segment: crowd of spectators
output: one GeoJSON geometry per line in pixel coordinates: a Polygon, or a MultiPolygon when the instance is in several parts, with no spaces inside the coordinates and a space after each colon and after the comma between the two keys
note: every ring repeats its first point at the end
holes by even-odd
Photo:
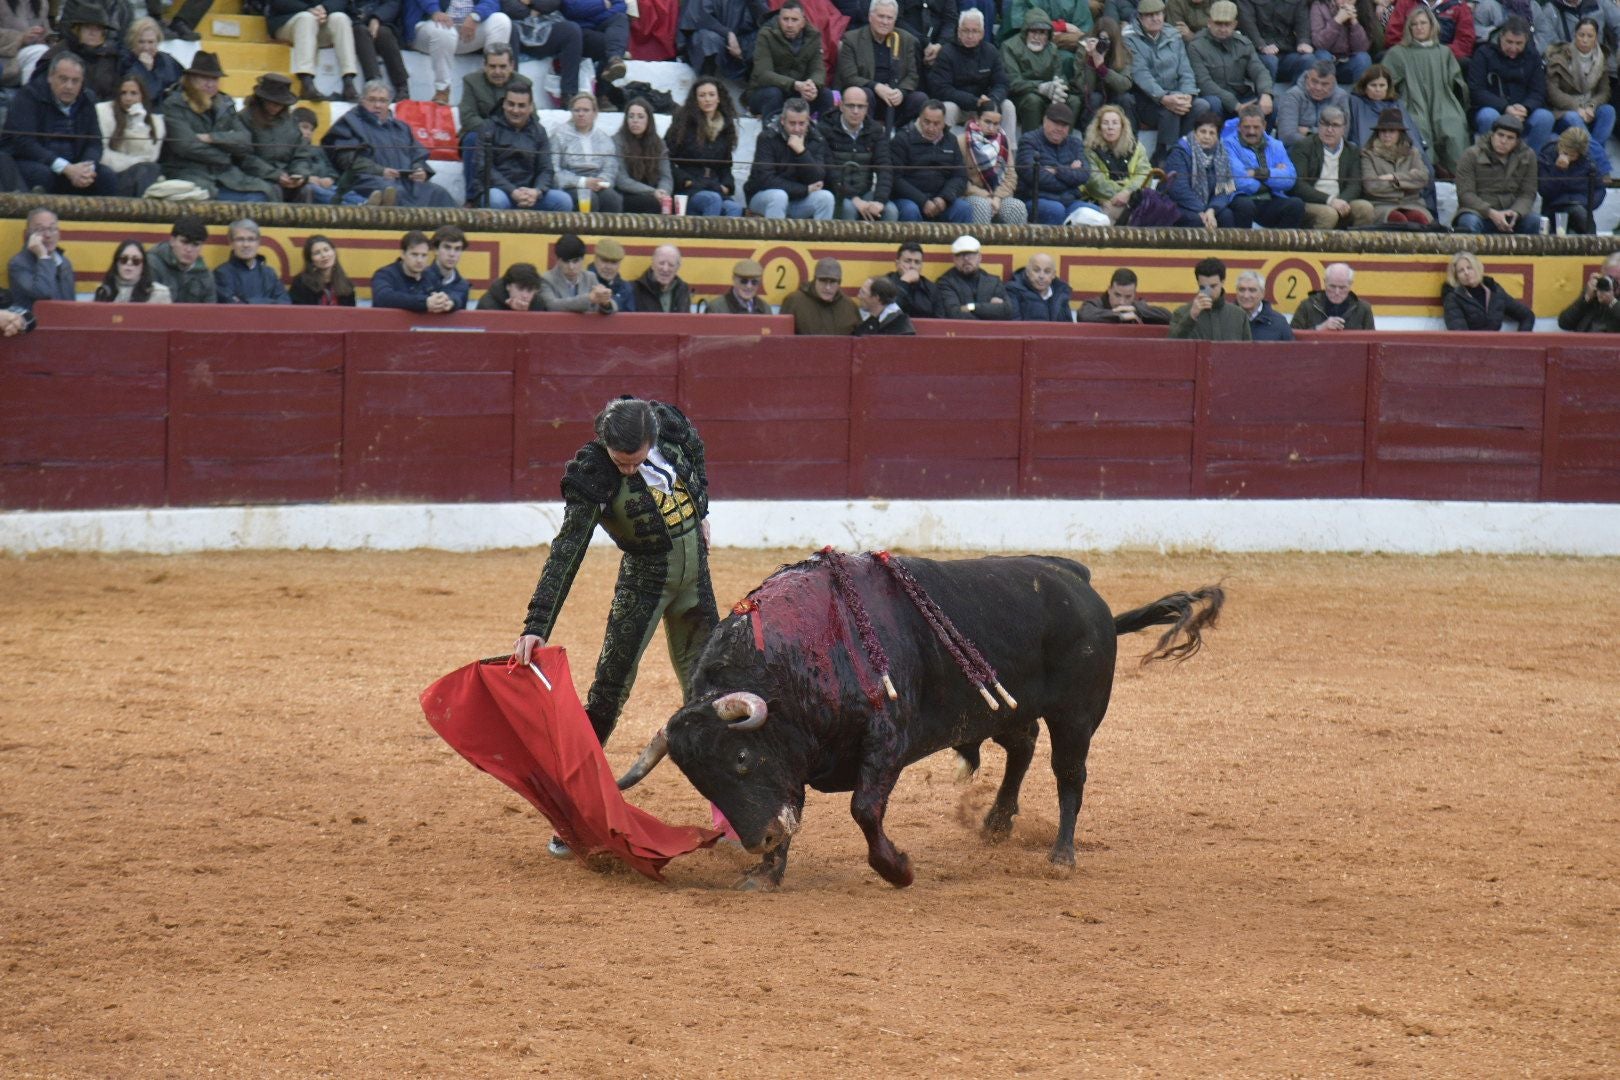
{"type": "MultiPolygon", "coordinates": [[[[837,0],[847,28],[832,42],[796,0],[693,0],[681,5],[676,50],[698,76],[661,136],[651,101],[622,96],[630,18],[622,0],[255,0],[272,34],[292,46],[289,72],[264,75],[241,105],[220,91],[220,58],[204,48],[184,68],[160,48],[166,29],[155,10],[138,18],[126,0],[67,0],[53,22],[47,0],[0,0],[0,86],[15,86],[0,147],[0,187],[52,193],[455,206],[412,128],[391,115],[407,88],[401,48],[429,56],[434,101],[449,102],[454,54],[481,53],[483,68],[463,80],[460,146],[469,204],[494,208],[1015,224],[1170,223],[1186,227],[1439,228],[1435,180],[1456,182],[1458,232],[1532,233],[1551,211],[1568,233],[1590,232],[1607,187],[1620,7],[1614,0],[1090,0],[984,0],[837,0]],[[348,111],[316,145],[294,115],[298,100],[326,97],[314,84],[317,49],[331,48],[348,111]],[[536,87],[516,69],[520,55],[556,63],[569,118],[547,132],[536,87]],[[752,149],[739,147],[739,118],[750,113],[764,125],[752,149]],[[602,97],[580,89],[579,63],[591,58],[602,97]],[[616,130],[600,117],[607,101],[624,114],[616,130]]],[[[194,0],[166,30],[190,38],[208,0],[194,0]]]]}
{"type": "MultiPolygon", "coordinates": [[[[526,261],[510,265],[474,302],[471,283],[458,267],[468,242],[462,228],[445,224],[432,233],[410,230],[399,241],[399,257],[370,276],[371,306],[447,316],[463,309],[565,312],[609,316],[622,312],[791,316],[798,335],[911,334],[918,319],[1166,326],[1173,339],[1291,341],[1294,331],[1376,331],[1374,308],[1354,292],[1355,269],[1339,261],[1324,267],[1321,288],[1310,290],[1287,321],[1264,297],[1265,281],[1251,269],[1239,274],[1231,303],[1225,292],[1226,267],[1219,258],[1203,258],[1194,269],[1196,292],[1173,312],[1139,298],[1137,273],[1125,266],[1115,270],[1101,295],[1076,298],[1052,253],[1038,251],[1005,279],[984,267],[980,240],[965,231],[950,244],[951,267],[932,280],[923,274],[924,248],[913,240],[899,245],[892,272],[854,284],[836,258],[822,257],[802,286],[784,297],[776,312],[763,294],[764,268],[752,258],[735,262],[727,291],[694,304],[692,288],[680,275],[683,254],[673,243],[657,246],[641,276],[629,280],[621,273],[626,253],[620,241],[602,237],[591,252],[577,234],[563,234],[553,247],[554,265],[542,271],[526,261]]],[[[261,228],[250,218],[235,220],[228,228],[229,254],[210,270],[201,254],[209,231],[201,218],[188,213],[175,220],[169,239],[146,250],[134,239],[120,242],[93,300],[118,303],[193,303],[356,306],[356,289],[332,240],[320,234],[306,238],[301,269],[288,284],[261,252],[261,228]]],[[[75,300],[73,265],[59,246],[60,227],[54,212],[41,207],[27,216],[24,246],[9,262],[11,290],[0,306],[27,318],[37,300],[75,300]]],[[[1464,250],[1449,262],[1440,296],[1447,330],[1500,330],[1509,319],[1522,331],[1534,330],[1536,314],[1488,274],[1477,256],[1464,250]]],[[[1558,318],[1560,329],[1581,332],[1620,332],[1620,256],[1618,251],[1586,282],[1582,293],[1558,318]]],[[[0,317],[0,331],[13,332],[11,317],[0,317]]]]}

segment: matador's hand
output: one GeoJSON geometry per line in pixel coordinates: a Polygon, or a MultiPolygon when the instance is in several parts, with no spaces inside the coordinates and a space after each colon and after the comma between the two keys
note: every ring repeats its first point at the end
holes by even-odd
{"type": "Polygon", "coordinates": [[[531,662],[534,651],[545,647],[547,640],[536,635],[524,634],[515,641],[512,651],[513,662],[520,665],[526,665],[531,662]]]}

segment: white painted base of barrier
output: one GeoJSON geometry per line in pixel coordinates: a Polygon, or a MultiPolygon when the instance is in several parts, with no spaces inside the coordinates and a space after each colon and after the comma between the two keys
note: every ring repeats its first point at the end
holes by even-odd
{"type": "MultiPolygon", "coordinates": [[[[1620,557],[1620,505],[1369,500],[1215,500],[725,501],[712,507],[712,537],[717,547],[811,549],[830,544],[846,550],[872,549],[1090,552],[1117,549],[1427,553],[1461,552],[1620,557]]],[[[562,521],[561,503],[496,504],[344,504],[93,511],[0,513],[0,550],[10,555],[67,552],[171,554],[239,550],[486,550],[548,543],[562,521]]]]}

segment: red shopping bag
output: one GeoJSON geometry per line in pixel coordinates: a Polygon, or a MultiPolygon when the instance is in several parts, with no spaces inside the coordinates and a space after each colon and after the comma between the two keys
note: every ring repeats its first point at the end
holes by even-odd
{"type": "Polygon", "coordinates": [[[438,679],[421,694],[421,704],[430,726],[467,760],[521,794],[544,815],[579,860],[599,852],[609,852],[648,877],[663,881],[661,869],[670,859],[716,842],[721,833],[699,827],[670,825],[625,801],[573,686],[564,648],[549,647],[535,651],[535,669],[513,665],[505,658],[476,662],[438,679]]]}
{"type": "Polygon", "coordinates": [[[415,138],[429,151],[431,160],[450,161],[461,160],[454,113],[450,106],[427,101],[407,100],[396,104],[394,111],[395,118],[409,125],[415,138]]]}

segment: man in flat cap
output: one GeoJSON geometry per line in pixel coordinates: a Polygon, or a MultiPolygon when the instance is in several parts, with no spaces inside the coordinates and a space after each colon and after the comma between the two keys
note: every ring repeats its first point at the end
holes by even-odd
{"type": "Polygon", "coordinates": [[[619,311],[627,312],[636,311],[633,283],[621,276],[620,267],[625,256],[624,248],[618,240],[611,238],[602,238],[596,243],[594,251],[595,260],[588,270],[596,275],[598,282],[610,290],[619,311]]]}
{"type": "Polygon", "coordinates": [[[743,259],[735,264],[732,273],[732,287],[706,307],[706,313],[753,315],[768,315],[772,313],[770,306],[760,295],[764,270],[761,265],[753,259],[743,259]]]}
{"type": "Polygon", "coordinates": [[[785,299],[781,306],[781,314],[794,316],[795,333],[801,335],[851,335],[860,320],[860,314],[853,301],[842,292],[842,268],[837,259],[823,257],[816,265],[813,279],[785,299]]]}
{"type": "Polygon", "coordinates": [[[1263,114],[1269,116],[1273,107],[1273,77],[1261,60],[1254,44],[1237,32],[1239,12],[1234,0],[1216,0],[1210,5],[1208,22],[1187,44],[1187,53],[1197,81],[1200,96],[1219,100],[1224,118],[1236,115],[1239,106],[1252,102],[1260,104],[1263,114]]]}

